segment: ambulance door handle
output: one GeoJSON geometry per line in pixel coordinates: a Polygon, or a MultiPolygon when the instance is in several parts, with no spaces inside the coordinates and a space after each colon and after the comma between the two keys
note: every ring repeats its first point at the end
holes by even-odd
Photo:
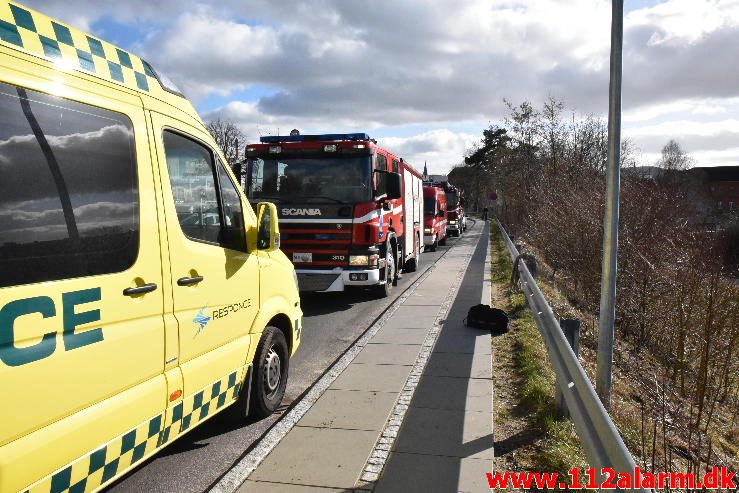
{"type": "Polygon", "coordinates": [[[195,276],[193,277],[184,277],[177,280],[177,284],[180,286],[185,286],[199,283],[203,281],[203,276],[195,276]]]}
{"type": "Polygon", "coordinates": [[[133,296],[146,293],[153,291],[157,289],[157,285],[154,283],[150,283],[139,286],[127,288],[122,291],[125,296],[133,296]]]}

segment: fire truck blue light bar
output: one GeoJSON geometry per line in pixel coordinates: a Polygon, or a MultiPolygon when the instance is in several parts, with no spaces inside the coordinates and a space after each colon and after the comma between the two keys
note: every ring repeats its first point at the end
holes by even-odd
{"type": "Polygon", "coordinates": [[[288,142],[299,142],[322,141],[350,141],[369,140],[370,138],[368,134],[364,133],[351,133],[347,134],[333,134],[311,135],[270,136],[264,136],[260,137],[260,142],[274,144],[288,142]]]}

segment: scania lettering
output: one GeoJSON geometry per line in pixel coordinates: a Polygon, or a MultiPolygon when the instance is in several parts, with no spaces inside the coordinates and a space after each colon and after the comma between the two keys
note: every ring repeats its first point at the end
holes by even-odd
{"type": "Polygon", "coordinates": [[[386,296],[397,281],[399,272],[416,270],[422,246],[422,176],[401,158],[380,147],[365,133],[350,134],[300,135],[262,137],[260,143],[247,145],[246,187],[250,200],[275,202],[280,212],[281,248],[292,259],[303,291],[341,291],[348,287],[373,287],[386,296]]]}
{"type": "Polygon", "coordinates": [[[316,208],[306,209],[294,209],[282,208],[282,215],[288,216],[301,215],[306,215],[311,216],[322,215],[321,210],[316,208]]]}
{"type": "MultiPolygon", "coordinates": [[[[300,344],[302,311],[293,264],[279,249],[278,210],[269,202],[250,205],[217,146],[193,108],[165,76],[137,56],[16,3],[0,0],[0,349],[0,493],[94,492],[102,489],[181,436],[228,408],[238,418],[267,416],[278,408],[285,392],[290,359],[300,344]]],[[[316,207],[298,208],[308,217],[316,207]]]]}

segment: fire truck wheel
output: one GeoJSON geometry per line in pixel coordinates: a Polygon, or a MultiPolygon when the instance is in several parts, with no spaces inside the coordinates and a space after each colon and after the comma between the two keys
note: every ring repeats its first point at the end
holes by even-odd
{"type": "Polygon", "coordinates": [[[446,245],[447,240],[447,236],[445,236],[440,240],[439,239],[438,244],[442,246],[446,245]]]}
{"type": "Polygon", "coordinates": [[[404,272],[415,272],[418,267],[420,259],[420,241],[418,235],[414,241],[415,245],[414,248],[415,254],[413,258],[405,262],[404,267],[404,272]]]}
{"type": "Polygon", "coordinates": [[[377,294],[381,297],[387,297],[391,294],[396,272],[396,264],[393,248],[389,248],[385,255],[385,283],[376,287],[377,294]]]}
{"type": "Polygon", "coordinates": [[[266,327],[258,345],[255,360],[255,368],[252,383],[250,407],[250,417],[262,418],[270,415],[279,407],[284,395],[288,376],[289,360],[289,355],[287,343],[284,334],[274,326],[266,327]]]}

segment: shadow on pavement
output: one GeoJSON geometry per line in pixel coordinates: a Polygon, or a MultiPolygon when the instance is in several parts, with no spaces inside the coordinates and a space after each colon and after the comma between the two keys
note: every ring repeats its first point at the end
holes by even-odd
{"type": "Polygon", "coordinates": [[[485,226],[457,295],[443,323],[441,332],[414,395],[392,452],[377,486],[376,492],[454,492],[471,490],[470,482],[485,482],[484,472],[490,472],[493,458],[491,362],[490,351],[490,331],[466,327],[463,323],[469,308],[481,301],[489,229],[485,226]]]}

